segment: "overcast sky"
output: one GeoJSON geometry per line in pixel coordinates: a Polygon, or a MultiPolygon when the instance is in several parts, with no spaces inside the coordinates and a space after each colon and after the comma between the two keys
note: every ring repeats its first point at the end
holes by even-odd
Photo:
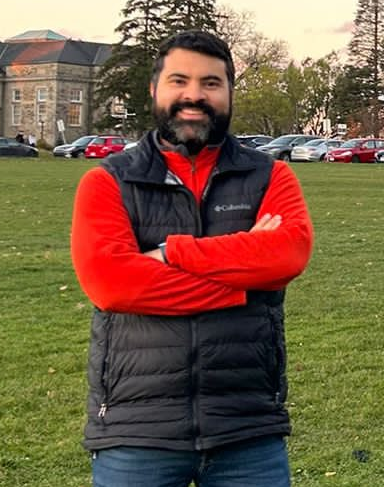
{"type": "MultiPolygon", "coordinates": [[[[358,0],[222,0],[217,3],[224,3],[239,11],[249,10],[255,12],[255,30],[261,32],[271,39],[281,39],[287,41],[291,57],[299,61],[307,56],[318,58],[334,50],[344,50],[349,42],[358,0]]],[[[3,0],[1,10],[0,41],[28,30],[50,29],[72,38],[100,42],[112,42],[120,39],[113,31],[122,19],[120,13],[126,2],[122,0],[18,0],[14,2],[3,0]]]]}

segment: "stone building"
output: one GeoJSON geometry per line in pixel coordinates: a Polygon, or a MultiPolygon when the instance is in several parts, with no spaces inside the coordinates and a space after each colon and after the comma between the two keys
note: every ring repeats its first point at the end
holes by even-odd
{"type": "Polygon", "coordinates": [[[80,136],[94,132],[93,125],[96,116],[93,102],[95,86],[100,68],[111,54],[112,45],[68,39],[60,34],[48,31],[29,31],[0,43],[0,136],[13,137],[22,130],[25,135],[34,134],[37,139],[43,139],[53,147],[60,138],[59,127],[64,125],[65,140],[71,141],[80,136]]]}

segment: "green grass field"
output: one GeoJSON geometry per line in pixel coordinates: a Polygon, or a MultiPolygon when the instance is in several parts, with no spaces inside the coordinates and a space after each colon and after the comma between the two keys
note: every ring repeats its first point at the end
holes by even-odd
{"type": "MultiPolygon", "coordinates": [[[[292,415],[293,433],[289,441],[293,486],[382,487],[384,480],[384,449],[382,444],[384,433],[384,387],[382,377],[384,366],[383,296],[384,268],[384,211],[383,207],[384,165],[291,164],[302,183],[311,211],[316,233],[316,244],[311,264],[306,273],[291,284],[287,293],[286,320],[290,384],[289,407],[292,415]]],[[[46,156],[37,160],[0,158],[0,289],[1,311],[0,346],[1,375],[0,416],[0,485],[6,487],[90,487],[89,460],[81,445],[85,417],[86,363],[91,306],[78,287],[70,262],[69,239],[73,195],[79,178],[93,164],[86,161],[55,159],[46,156]]]]}

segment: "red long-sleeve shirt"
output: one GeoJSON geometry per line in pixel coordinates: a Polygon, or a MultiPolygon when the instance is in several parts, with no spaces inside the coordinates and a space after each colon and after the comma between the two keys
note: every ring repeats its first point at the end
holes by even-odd
{"type": "MultiPolygon", "coordinates": [[[[258,213],[258,218],[266,213],[282,215],[282,222],[278,229],[271,231],[242,232],[215,237],[196,238],[188,235],[172,235],[167,238],[167,257],[169,265],[160,262],[140,252],[128,215],[124,207],[118,185],[112,176],[102,168],[94,168],[84,175],[79,185],[75,199],[71,242],[74,267],[82,288],[92,302],[102,309],[117,312],[169,315],[188,314],[245,304],[247,289],[273,290],[281,288],[304,270],[310,256],[313,240],[312,227],[300,186],[292,170],[284,162],[276,162],[273,169],[271,181],[258,213]]],[[[198,202],[217,156],[217,150],[204,149],[198,156],[192,171],[190,161],[179,154],[167,151],[163,153],[170,168],[194,194],[198,202]]]]}

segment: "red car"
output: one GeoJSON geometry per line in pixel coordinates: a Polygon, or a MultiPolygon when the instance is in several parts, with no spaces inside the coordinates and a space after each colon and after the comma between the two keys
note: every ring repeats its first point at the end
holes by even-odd
{"type": "Polygon", "coordinates": [[[375,154],[379,148],[384,148],[384,139],[364,138],[355,139],[351,139],[343,143],[339,148],[329,151],[325,159],[330,162],[353,163],[375,163],[375,154]]]}
{"type": "Polygon", "coordinates": [[[122,151],[124,147],[128,141],[127,139],[119,136],[99,136],[90,142],[86,148],[84,154],[86,158],[103,158],[113,153],[122,151]]]}

